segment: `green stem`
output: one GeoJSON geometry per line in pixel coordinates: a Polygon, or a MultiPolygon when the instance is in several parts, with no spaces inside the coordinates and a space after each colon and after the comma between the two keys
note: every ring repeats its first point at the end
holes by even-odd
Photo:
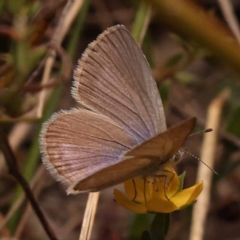
{"type": "Polygon", "coordinates": [[[150,5],[142,1],[141,1],[138,7],[135,19],[133,23],[132,30],[131,32],[134,39],[141,45],[144,36],[147,28],[149,17],[150,19],[151,10],[150,5]]]}
{"type": "Polygon", "coordinates": [[[81,11],[77,18],[73,28],[72,31],[69,44],[68,43],[67,51],[69,55],[72,59],[74,58],[76,51],[76,47],[78,44],[80,36],[81,33],[83,28],[83,24],[91,2],[91,0],[85,0],[82,7],[81,11]]]}

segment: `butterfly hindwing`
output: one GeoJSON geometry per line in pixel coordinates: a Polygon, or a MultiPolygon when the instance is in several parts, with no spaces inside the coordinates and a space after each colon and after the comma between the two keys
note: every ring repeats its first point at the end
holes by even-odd
{"type": "Polygon", "coordinates": [[[106,167],[116,163],[121,160],[121,156],[123,152],[128,150],[132,147],[137,144],[136,140],[128,134],[119,126],[113,121],[107,117],[82,109],[74,109],[74,110],[57,113],[44,125],[41,135],[41,149],[43,156],[43,162],[50,171],[56,180],[60,180],[68,186],[74,181],[84,179],[90,175],[106,167]]]}

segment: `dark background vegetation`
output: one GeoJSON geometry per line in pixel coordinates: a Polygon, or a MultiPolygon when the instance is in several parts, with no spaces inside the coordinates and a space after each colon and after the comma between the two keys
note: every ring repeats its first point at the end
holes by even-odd
{"type": "MultiPolygon", "coordinates": [[[[41,207],[59,239],[73,240],[78,238],[87,198],[87,194],[67,196],[63,187],[56,183],[42,167],[38,147],[38,136],[41,125],[57,109],[68,109],[76,105],[70,94],[73,70],[84,49],[106,28],[119,23],[123,24],[131,31],[139,9],[139,1],[115,0],[86,0],[68,31],[60,47],[57,43],[58,39],[57,28],[65,16],[62,12],[67,1],[26,1],[8,1],[0,0],[0,126],[8,136],[22,173],[29,183],[35,178],[33,191],[41,207]],[[53,50],[56,54],[49,79],[41,86],[46,58],[53,50]],[[37,112],[42,102],[44,107],[43,114],[39,119],[37,112]],[[39,95],[44,89],[48,91],[47,101],[39,95]]],[[[197,130],[204,130],[209,105],[222,91],[229,90],[229,96],[222,109],[218,139],[216,147],[214,169],[220,174],[213,177],[209,207],[205,228],[205,240],[240,239],[239,229],[240,223],[240,150],[240,94],[239,90],[240,48],[230,31],[217,1],[198,0],[199,6],[187,10],[196,14],[196,18],[182,23],[173,18],[171,7],[162,11],[155,7],[142,46],[144,52],[153,70],[164,103],[168,127],[192,116],[196,116],[198,120],[197,130]],[[198,29],[192,25],[198,18],[198,12],[202,12],[207,24],[198,29]],[[210,38],[215,35],[220,37],[214,39],[210,38]]],[[[113,202],[113,189],[108,189],[101,193],[92,235],[92,239],[137,239],[143,229],[148,227],[151,215],[134,215],[113,202]]],[[[0,239],[12,239],[13,235],[20,239],[29,239],[34,240],[47,238],[38,220],[25,200],[19,210],[14,210],[10,219],[0,232],[0,239]]],[[[3,223],[12,205],[20,198],[21,192],[17,182],[9,175],[3,155],[0,154],[0,224],[3,223]]],[[[191,225],[191,207],[172,214],[171,227],[169,231],[169,239],[183,240],[188,239],[191,225]]],[[[179,173],[186,171],[186,188],[195,183],[198,165],[198,161],[189,156],[178,167],[179,173]]],[[[203,134],[190,138],[186,144],[190,152],[196,156],[200,156],[203,134]]],[[[240,1],[232,1],[236,18],[240,13],[240,1]]],[[[186,9],[179,9],[180,18],[184,19],[186,15],[181,15],[186,9]]]]}

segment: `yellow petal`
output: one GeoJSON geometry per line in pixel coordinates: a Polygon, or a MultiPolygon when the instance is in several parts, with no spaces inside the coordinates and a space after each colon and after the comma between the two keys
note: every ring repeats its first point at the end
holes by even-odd
{"type": "Polygon", "coordinates": [[[203,188],[203,182],[201,181],[199,182],[193,186],[189,188],[183,190],[179,192],[173,197],[172,196],[171,200],[178,208],[184,207],[182,206],[190,204],[197,198],[201,192],[203,188]]]}
{"type": "Polygon", "coordinates": [[[146,203],[148,212],[155,212],[166,213],[170,213],[176,210],[178,210],[178,208],[174,203],[169,200],[165,200],[156,198],[152,198],[149,202],[146,203]]]}
{"type": "Polygon", "coordinates": [[[121,205],[125,208],[131,211],[138,213],[146,213],[147,211],[146,205],[144,204],[137,203],[130,200],[123,194],[118,190],[116,189],[114,189],[114,197],[116,201],[119,205],[121,205]]]}
{"type": "Polygon", "coordinates": [[[149,183],[144,179],[140,177],[136,177],[136,178],[128,180],[124,182],[125,191],[129,199],[136,202],[143,203],[144,203],[150,199],[151,199],[152,195],[152,184],[149,183]]]}

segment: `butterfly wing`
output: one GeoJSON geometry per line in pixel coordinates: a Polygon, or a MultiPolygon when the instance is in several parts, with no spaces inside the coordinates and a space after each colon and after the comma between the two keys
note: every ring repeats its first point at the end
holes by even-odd
{"type": "Polygon", "coordinates": [[[101,34],[96,41],[90,44],[80,60],[74,75],[74,86],[72,90],[73,96],[79,103],[87,108],[100,113],[112,119],[136,139],[140,143],[149,138],[157,134],[166,130],[166,126],[165,117],[162,104],[155,81],[153,78],[151,70],[141,50],[127,29],[123,25],[118,25],[108,29],[101,34]]]}
{"type": "Polygon", "coordinates": [[[68,193],[77,193],[87,191],[98,191],[107,187],[115,185],[128,179],[138,176],[144,176],[159,169],[159,167],[164,166],[168,164],[168,160],[173,156],[182,145],[195,126],[196,120],[195,118],[192,118],[180,124],[175,126],[143,143],[131,150],[127,152],[122,156],[122,160],[115,164],[107,167],[91,175],[84,179],[80,180],[76,180],[68,189],[68,193]]]}
{"type": "Polygon", "coordinates": [[[190,134],[195,126],[196,122],[196,118],[194,117],[193,117],[173,127],[168,129],[167,131],[152,138],[135,147],[124,154],[125,157],[154,157],[158,156],[163,159],[167,159],[175,154],[180,148],[186,139],[190,134]],[[163,149],[171,149],[171,151],[164,151],[164,155],[163,153],[163,149]],[[172,146],[168,146],[169,143],[172,146]]]}
{"type": "Polygon", "coordinates": [[[55,179],[60,181],[69,186],[73,181],[84,179],[90,175],[106,167],[121,161],[121,156],[123,152],[128,150],[137,144],[136,140],[133,138],[112,120],[105,116],[82,109],[74,109],[72,110],[55,114],[48,122],[46,122],[42,129],[40,140],[41,151],[43,155],[43,162],[50,171],[55,179]]]}

